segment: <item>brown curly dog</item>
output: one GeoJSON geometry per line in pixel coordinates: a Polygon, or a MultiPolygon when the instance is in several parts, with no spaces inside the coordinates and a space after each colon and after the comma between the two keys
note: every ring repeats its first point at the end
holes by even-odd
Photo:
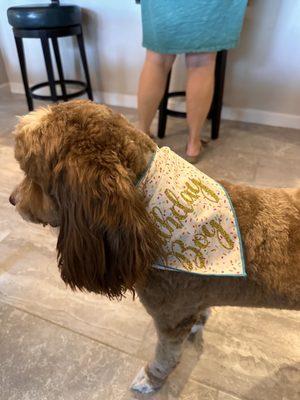
{"type": "Polygon", "coordinates": [[[151,264],[160,256],[161,250],[156,227],[146,212],[144,199],[134,184],[144,171],[156,148],[155,142],[131,125],[124,117],[113,112],[108,107],[81,100],[43,108],[22,117],[15,131],[16,136],[15,155],[25,173],[25,178],[12,194],[10,200],[25,220],[60,227],[57,245],[58,263],[62,279],[73,289],[85,290],[119,298],[128,290],[137,292],[148,313],[153,317],[158,335],[158,342],[154,359],[137,376],[132,388],[144,392],[150,392],[160,387],[180,359],[183,344],[191,331],[195,332],[205,320],[207,308],[211,306],[248,306],[299,309],[300,299],[300,189],[259,189],[222,182],[230,195],[238,218],[246,255],[247,277],[211,277],[154,269],[151,264]]]}

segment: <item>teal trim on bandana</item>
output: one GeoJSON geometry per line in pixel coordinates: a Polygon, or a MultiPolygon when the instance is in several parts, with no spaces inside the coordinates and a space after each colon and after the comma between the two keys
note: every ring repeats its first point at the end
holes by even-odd
{"type": "Polygon", "coordinates": [[[243,274],[238,276],[247,276],[245,259],[244,252],[243,244],[241,234],[239,227],[238,221],[234,206],[233,205],[230,197],[228,193],[224,187],[219,183],[218,183],[220,186],[224,191],[226,195],[232,210],[235,221],[239,240],[240,250],[242,262],[243,274]]]}
{"type": "Polygon", "coordinates": [[[216,274],[208,273],[204,274],[199,272],[195,272],[181,269],[177,269],[172,267],[166,266],[164,266],[157,263],[153,265],[153,268],[161,270],[176,272],[181,273],[187,273],[192,274],[196,276],[205,277],[223,277],[242,278],[247,278],[247,274],[238,274],[240,275],[234,274],[216,274]]]}
{"type": "Polygon", "coordinates": [[[138,187],[141,182],[147,174],[154,160],[158,150],[160,149],[157,146],[157,150],[152,154],[151,158],[148,163],[144,171],[138,176],[136,181],[134,185],[136,186],[134,187],[138,187]]]}

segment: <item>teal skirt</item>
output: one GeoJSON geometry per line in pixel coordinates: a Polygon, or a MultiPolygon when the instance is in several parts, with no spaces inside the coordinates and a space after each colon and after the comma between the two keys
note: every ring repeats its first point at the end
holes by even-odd
{"type": "Polygon", "coordinates": [[[233,48],[237,45],[242,27],[245,12],[247,4],[247,0],[141,0],[142,21],[143,33],[143,46],[150,50],[160,53],[169,53],[174,54],[194,52],[214,52],[220,50],[233,48]]]}

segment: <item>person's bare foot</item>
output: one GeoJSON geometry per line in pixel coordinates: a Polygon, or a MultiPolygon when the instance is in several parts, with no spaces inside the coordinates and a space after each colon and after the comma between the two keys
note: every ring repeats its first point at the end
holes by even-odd
{"type": "Polygon", "coordinates": [[[208,141],[206,141],[198,139],[199,140],[193,141],[188,141],[185,158],[189,163],[193,164],[197,163],[200,159],[203,149],[208,143],[208,141]]]}
{"type": "Polygon", "coordinates": [[[200,139],[199,139],[192,141],[190,140],[188,141],[186,149],[186,155],[190,157],[194,157],[199,155],[202,147],[202,143],[201,143],[200,139]]]}
{"type": "Polygon", "coordinates": [[[155,135],[154,135],[149,131],[142,131],[145,133],[152,139],[156,138],[155,137],[155,135]]]}

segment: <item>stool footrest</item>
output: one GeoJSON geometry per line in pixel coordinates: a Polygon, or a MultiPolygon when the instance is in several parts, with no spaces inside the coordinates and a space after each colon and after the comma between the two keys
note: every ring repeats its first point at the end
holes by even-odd
{"type": "Polygon", "coordinates": [[[183,97],[187,94],[186,93],[185,91],[177,91],[175,92],[169,92],[167,95],[168,98],[174,97],[178,97],[176,96],[181,97],[179,96],[183,97]]]}
{"type": "Polygon", "coordinates": [[[180,118],[186,118],[187,115],[186,112],[177,111],[168,109],[165,110],[165,111],[167,115],[168,115],[180,118]]]}
{"type": "MultiPolygon", "coordinates": [[[[83,88],[81,89],[71,93],[67,93],[65,96],[61,95],[57,95],[57,99],[60,100],[64,100],[64,97],[68,99],[71,99],[79,96],[83,94],[87,93],[87,84],[84,82],[77,80],[64,80],[63,83],[67,85],[69,84],[81,86],[83,88]]],[[[52,100],[52,97],[49,95],[42,95],[34,93],[34,91],[44,87],[50,87],[50,86],[49,82],[41,82],[43,83],[36,84],[30,87],[31,96],[36,99],[45,100],[52,100]]],[[[55,85],[61,85],[61,81],[59,80],[55,80],[55,85]]]]}

